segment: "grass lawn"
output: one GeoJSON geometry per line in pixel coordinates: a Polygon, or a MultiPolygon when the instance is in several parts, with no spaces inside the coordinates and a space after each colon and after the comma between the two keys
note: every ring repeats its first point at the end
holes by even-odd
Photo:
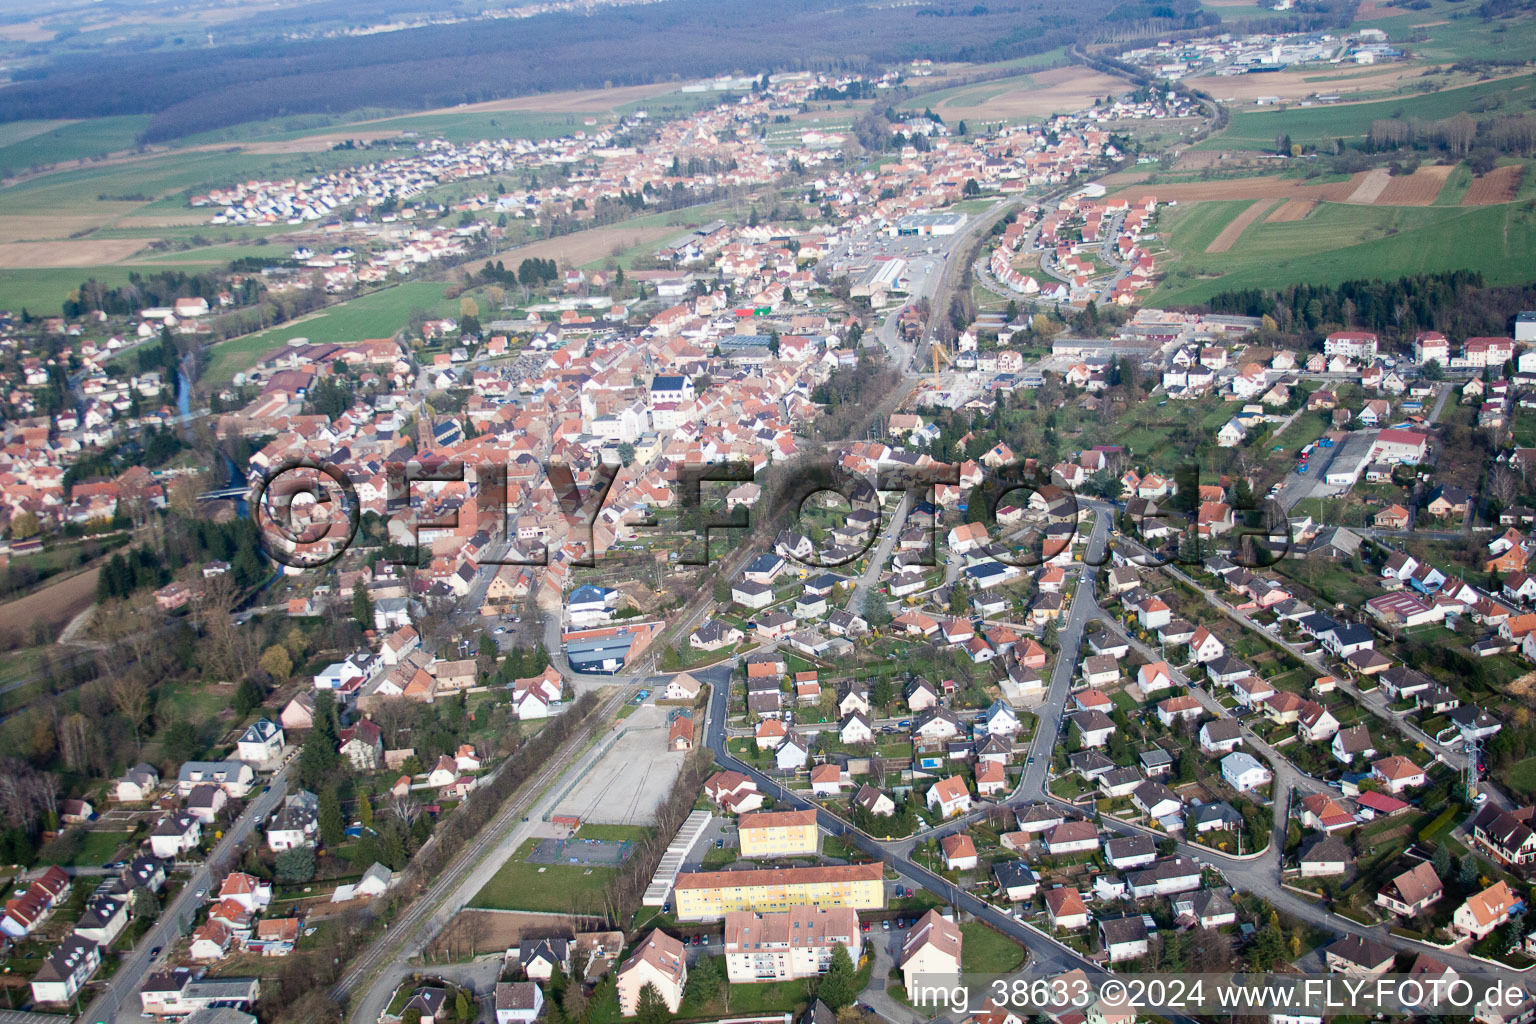
{"type": "Polygon", "coordinates": [[[1505,776],[1507,784],[1516,791],[1527,793],[1536,791],[1536,757],[1531,757],[1517,762],[1511,766],[1505,776]]]}
{"type": "Polygon", "coordinates": [[[1249,288],[1275,288],[1301,281],[1322,285],[1362,278],[1395,279],[1404,275],[1463,269],[1480,270],[1492,285],[1524,283],[1536,256],[1536,212],[1523,203],[1476,207],[1389,207],[1324,203],[1306,220],[1272,224],[1261,221],[1250,226],[1227,253],[1206,253],[1206,246],[1246,202],[1197,203],[1169,212],[1166,219],[1170,247],[1178,257],[1153,297],[1154,304],[1198,304],[1217,292],[1249,288]]]}
{"type": "MultiPolygon", "coordinates": [[[[443,297],[444,284],[424,281],[410,281],[339,304],[309,318],[217,344],[210,349],[207,370],[202,379],[209,384],[225,382],[252,365],[267,352],[282,347],[290,338],[303,337],[318,343],[335,343],[391,337],[405,325],[416,308],[447,311],[450,304],[443,297]]],[[[456,316],[457,305],[454,301],[452,309],[456,316]]]]}
{"type": "Polygon", "coordinates": [[[613,825],[582,823],[575,838],[611,841],[637,841],[645,838],[653,831],[645,826],[613,825]]]}
{"type": "Polygon", "coordinates": [[[580,909],[580,899],[584,893],[599,894],[616,871],[610,868],[598,868],[575,865],[542,865],[528,863],[526,859],[537,843],[538,839],[528,839],[502,866],[471,902],[472,907],[485,909],[566,912],[580,909]]]}
{"type": "Polygon", "coordinates": [[[971,922],[961,926],[962,938],[962,972],[969,974],[1005,974],[1017,968],[1024,959],[1023,946],[980,922],[971,922]]]}
{"type": "Polygon", "coordinates": [[[53,848],[57,846],[57,842],[45,845],[39,855],[39,862],[45,864],[57,864],[68,867],[78,867],[99,866],[112,860],[118,850],[130,836],[130,832],[111,832],[91,831],[84,833],[84,838],[77,852],[71,857],[60,859],[56,855],[67,851],[53,848]]]}

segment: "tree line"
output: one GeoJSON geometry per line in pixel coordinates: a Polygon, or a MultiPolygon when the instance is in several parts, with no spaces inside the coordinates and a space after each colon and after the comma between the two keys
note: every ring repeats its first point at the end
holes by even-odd
{"type": "Polygon", "coordinates": [[[1248,289],[1219,292],[1206,303],[1212,312],[1270,318],[1277,330],[1314,340],[1333,330],[1352,328],[1373,331],[1388,341],[1411,342],[1417,331],[1436,330],[1455,340],[1469,336],[1509,336],[1515,314],[1536,304],[1536,285],[1488,287],[1479,272],[1459,270],[1401,277],[1395,280],[1357,279],[1334,285],[1295,284],[1279,289],[1248,289]]]}
{"type": "Polygon", "coordinates": [[[98,311],[115,316],[135,316],[145,307],[170,307],[179,298],[203,298],[213,307],[217,307],[219,293],[226,290],[232,292],[236,302],[243,305],[256,301],[263,291],[257,278],[248,278],[240,285],[232,285],[225,274],[203,273],[189,274],[178,269],[147,274],[131,271],[126,285],[109,286],[93,277],[86,279],[62,304],[62,315],[67,318],[76,318],[98,311]]]}

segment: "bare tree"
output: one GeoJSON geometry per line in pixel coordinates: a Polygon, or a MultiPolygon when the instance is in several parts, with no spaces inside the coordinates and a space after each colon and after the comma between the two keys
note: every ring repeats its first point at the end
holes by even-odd
{"type": "Polygon", "coordinates": [[[141,743],[141,732],[148,719],[151,708],[149,685],[137,672],[119,672],[108,677],[107,685],[108,693],[116,709],[128,722],[134,734],[136,746],[141,743]]]}

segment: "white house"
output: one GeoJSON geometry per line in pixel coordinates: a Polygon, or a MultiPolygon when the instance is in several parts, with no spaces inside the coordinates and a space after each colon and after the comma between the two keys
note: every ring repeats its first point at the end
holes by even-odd
{"type": "Polygon", "coordinates": [[[123,802],[142,802],[150,799],[160,783],[159,773],[154,767],[146,763],[140,763],[127,771],[116,783],[116,799],[123,802]]]}
{"type": "Polygon", "coordinates": [[[535,981],[521,982],[498,982],[495,989],[495,1014],[496,1024],[530,1024],[538,1018],[543,1009],[544,1001],[542,990],[535,981]]]}
{"type": "Polygon", "coordinates": [[[150,832],[150,845],[154,856],[163,859],[174,859],[186,851],[196,848],[201,840],[201,823],[197,817],[185,811],[178,811],[162,819],[150,832]]]}
{"type": "Polygon", "coordinates": [[[285,746],[284,731],[271,721],[263,717],[250,725],[241,735],[238,741],[236,755],[238,759],[260,768],[273,768],[280,762],[285,746]]]}
{"type": "Polygon", "coordinates": [[[909,1000],[914,999],[920,985],[943,984],[946,978],[958,983],[961,967],[962,934],[957,924],[941,915],[935,907],[923,915],[909,932],[902,946],[899,962],[909,1000]]]}
{"type": "Polygon", "coordinates": [[[958,813],[964,813],[970,810],[972,799],[964,777],[956,775],[939,780],[929,789],[925,799],[926,805],[937,812],[941,817],[946,818],[958,813]]]}
{"type": "Polygon", "coordinates": [[[47,957],[30,982],[33,1001],[42,1004],[68,1004],[100,966],[101,958],[98,944],[88,938],[71,934],[47,957]]]}
{"type": "Polygon", "coordinates": [[[1222,759],[1221,766],[1222,777],[1239,792],[1243,792],[1260,787],[1272,781],[1274,775],[1270,769],[1245,751],[1234,751],[1222,759]]]}
{"type": "Polygon", "coordinates": [[[656,929],[644,938],[616,972],[616,986],[621,1012],[624,1016],[636,1016],[640,995],[647,985],[654,986],[672,1014],[678,1012],[687,978],[686,959],[682,941],[656,929]]]}

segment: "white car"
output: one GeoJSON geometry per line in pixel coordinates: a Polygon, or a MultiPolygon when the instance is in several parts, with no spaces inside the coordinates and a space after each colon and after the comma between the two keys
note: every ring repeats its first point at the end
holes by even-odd
{"type": "Polygon", "coordinates": [[[505,627],[498,627],[493,630],[493,635],[500,635],[505,633],[506,631],[505,627]]]}

